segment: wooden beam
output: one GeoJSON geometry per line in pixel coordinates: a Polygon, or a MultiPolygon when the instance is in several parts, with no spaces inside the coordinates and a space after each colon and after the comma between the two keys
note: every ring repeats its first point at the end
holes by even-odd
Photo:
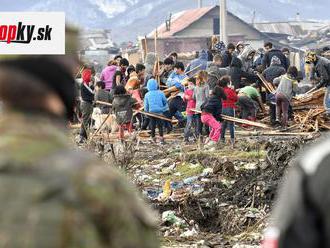
{"type": "Polygon", "coordinates": [[[263,84],[264,86],[270,93],[275,94],[276,91],[273,85],[269,82],[267,82],[267,81],[261,73],[257,73],[257,75],[263,84]]]}
{"type": "MultiPolygon", "coordinates": [[[[254,126],[267,129],[271,129],[271,127],[265,124],[260,123],[247,120],[243,119],[241,119],[225,115],[221,114],[222,119],[225,120],[242,124],[246,124],[252,126],[254,126]]],[[[192,111],[197,113],[202,114],[202,111],[199,111],[195,109],[191,109],[192,111]]]]}

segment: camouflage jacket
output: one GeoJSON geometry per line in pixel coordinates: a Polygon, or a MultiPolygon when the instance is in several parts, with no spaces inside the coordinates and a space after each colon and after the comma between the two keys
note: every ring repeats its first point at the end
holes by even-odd
{"type": "Polygon", "coordinates": [[[0,125],[0,247],[41,247],[54,248],[62,247],[97,248],[101,247],[122,248],[147,248],[159,247],[155,232],[156,228],[155,218],[151,210],[147,209],[132,187],[127,184],[125,179],[113,168],[96,159],[87,152],[73,150],[69,143],[67,132],[62,124],[56,125],[57,121],[42,117],[11,113],[1,117],[0,125]]]}

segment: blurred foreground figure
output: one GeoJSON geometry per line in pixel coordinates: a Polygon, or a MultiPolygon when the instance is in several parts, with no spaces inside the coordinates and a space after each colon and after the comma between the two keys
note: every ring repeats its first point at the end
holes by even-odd
{"type": "Polygon", "coordinates": [[[318,144],[306,151],[302,157],[298,159],[286,178],[286,181],[282,187],[281,191],[270,222],[269,228],[266,230],[263,248],[312,248],[330,247],[330,220],[329,209],[330,205],[329,190],[330,181],[329,174],[330,152],[330,141],[328,140],[318,144]]]}
{"type": "MultiPolygon", "coordinates": [[[[127,184],[124,178],[111,167],[94,158],[91,154],[74,150],[69,144],[68,133],[65,127],[67,119],[72,117],[75,85],[73,73],[76,63],[74,56],[33,56],[0,58],[0,98],[4,105],[4,113],[0,119],[0,210],[0,247],[42,247],[53,248],[64,247],[95,248],[102,247],[121,248],[144,247],[159,247],[155,232],[155,220],[152,213],[138,197],[133,188],[127,184]]],[[[73,37],[67,34],[68,39],[72,42],[73,37]]],[[[71,44],[67,44],[68,53],[71,44]]]]}

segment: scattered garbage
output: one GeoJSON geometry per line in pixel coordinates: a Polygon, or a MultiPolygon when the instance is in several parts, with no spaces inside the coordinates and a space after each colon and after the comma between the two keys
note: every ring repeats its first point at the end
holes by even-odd
{"type": "Polygon", "coordinates": [[[128,175],[136,185],[140,187],[145,197],[160,214],[162,222],[159,233],[168,240],[173,240],[181,245],[190,244],[185,247],[226,247],[247,248],[258,247],[261,239],[262,231],[265,227],[267,217],[270,212],[270,207],[273,203],[278,184],[291,160],[301,145],[305,143],[304,139],[280,140],[254,140],[250,139],[241,142],[237,142],[235,150],[226,147],[218,148],[214,151],[204,151],[194,147],[186,151],[175,142],[169,142],[161,149],[156,150],[148,144],[141,145],[135,156],[134,163],[129,165],[128,175]]]}
{"type": "Polygon", "coordinates": [[[191,184],[197,180],[198,180],[199,177],[197,176],[192,176],[194,177],[190,177],[183,180],[183,183],[187,185],[191,184]]]}
{"type": "Polygon", "coordinates": [[[166,211],[162,213],[162,222],[166,225],[173,225],[177,227],[186,227],[188,226],[186,222],[182,219],[176,216],[175,212],[173,211],[166,211]]]}
{"type": "Polygon", "coordinates": [[[180,237],[184,237],[187,238],[192,237],[199,234],[198,233],[193,227],[191,230],[188,230],[181,234],[180,237]]]}

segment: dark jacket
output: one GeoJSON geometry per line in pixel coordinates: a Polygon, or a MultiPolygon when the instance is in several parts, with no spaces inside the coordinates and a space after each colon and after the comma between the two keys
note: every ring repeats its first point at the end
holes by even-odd
{"type": "Polygon", "coordinates": [[[81,86],[81,96],[82,100],[91,104],[93,103],[94,99],[94,94],[93,90],[94,88],[93,86],[89,86],[84,83],[82,83],[81,86]]]}
{"type": "MultiPolygon", "coordinates": [[[[99,91],[95,93],[95,102],[98,101],[106,102],[108,103],[112,102],[112,98],[111,93],[105,90],[101,89],[99,91]]],[[[110,107],[102,104],[97,104],[96,102],[96,107],[100,108],[103,115],[104,114],[108,114],[110,111],[110,107]]]]}
{"type": "Polygon", "coordinates": [[[330,182],[329,177],[330,169],[329,165],[330,161],[330,144],[329,139],[327,139],[304,152],[300,158],[296,160],[289,173],[285,178],[287,178],[280,190],[280,194],[274,209],[269,227],[265,233],[265,248],[272,247],[271,244],[274,240],[278,242],[278,247],[287,248],[312,248],[330,247],[330,211],[329,213],[330,203],[329,192],[330,182]]]}
{"type": "Polygon", "coordinates": [[[219,80],[222,76],[228,75],[228,69],[226,68],[222,68],[219,66],[213,63],[210,63],[208,66],[207,73],[208,71],[208,82],[207,82],[211,91],[217,84],[219,80]]]}
{"type": "MultiPolygon", "coordinates": [[[[192,71],[191,74],[197,73],[195,72],[197,71],[204,70],[208,69],[207,68],[208,55],[206,50],[201,50],[199,54],[199,57],[193,60],[187,67],[185,71],[185,72],[189,72],[192,71]],[[199,68],[195,70],[193,69],[197,68],[199,68]]],[[[191,76],[190,74],[189,76],[191,76]]]]}
{"type": "Polygon", "coordinates": [[[268,82],[272,83],[275,78],[280,77],[280,76],[285,74],[286,72],[286,70],[282,67],[284,66],[278,65],[272,65],[265,70],[264,69],[263,75],[268,82]]]}
{"type": "Polygon", "coordinates": [[[222,67],[229,67],[231,65],[233,57],[232,53],[231,55],[227,50],[222,54],[223,63],[222,61],[222,67]]]}
{"type": "Polygon", "coordinates": [[[266,52],[264,56],[262,61],[262,65],[266,68],[270,66],[271,65],[271,61],[273,56],[277,56],[280,60],[281,62],[281,66],[285,68],[285,70],[287,70],[289,66],[287,63],[287,59],[286,57],[281,50],[275,49],[271,49],[270,51],[266,52]]]}
{"type": "Polygon", "coordinates": [[[330,60],[327,59],[323,57],[317,56],[317,62],[315,66],[315,71],[320,79],[320,81],[316,88],[318,88],[330,86],[330,60]]]}
{"type": "Polygon", "coordinates": [[[136,101],[136,100],[131,97],[132,96],[127,94],[125,95],[115,95],[114,98],[112,105],[112,110],[116,117],[116,120],[119,125],[128,123],[132,121],[133,111],[133,106],[135,105],[136,101]]]}
{"type": "Polygon", "coordinates": [[[242,64],[241,60],[236,57],[234,57],[232,61],[231,66],[229,72],[230,77],[235,89],[238,89],[244,87],[244,86],[242,83],[242,79],[243,77],[247,79],[249,81],[253,82],[257,80],[257,76],[254,74],[246,72],[242,70],[242,64]]]}
{"type": "Polygon", "coordinates": [[[204,112],[212,114],[214,118],[218,121],[221,121],[222,105],[222,101],[220,97],[216,96],[211,96],[207,101],[202,104],[201,108],[202,112],[204,112]]]}

